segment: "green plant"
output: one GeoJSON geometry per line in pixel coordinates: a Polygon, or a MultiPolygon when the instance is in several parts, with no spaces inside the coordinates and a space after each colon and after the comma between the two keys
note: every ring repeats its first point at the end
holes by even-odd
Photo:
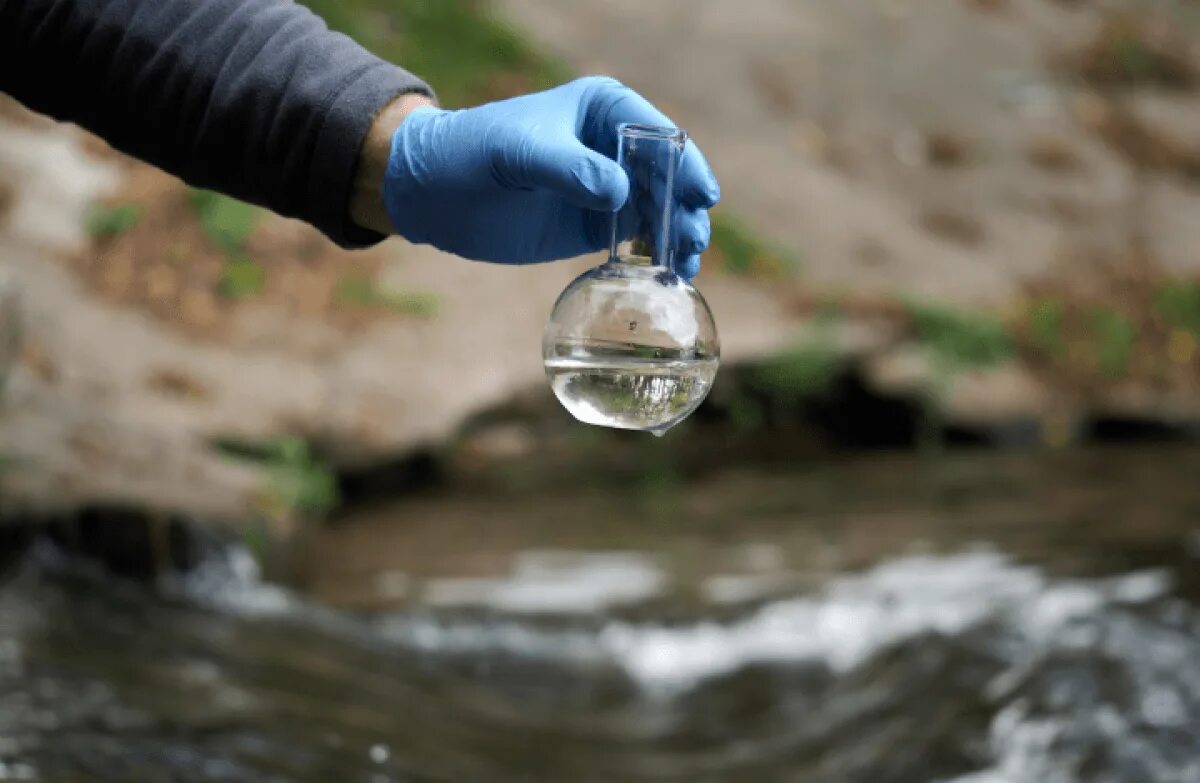
{"type": "Polygon", "coordinates": [[[300,438],[283,438],[276,441],[273,459],[269,466],[270,486],[274,497],[283,507],[311,514],[324,514],[334,509],[340,502],[336,478],[329,468],[315,459],[306,441],[300,438]]]}
{"type": "Polygon", "coordinates": [[[189,193],[189,199],[197,215],[202,229],[208,238],[217,246],[228,253],[235,253],[244,249],[247,240],[257,224],[260,217],[260,210],[256,207],[234,198],[211,191],[192,189],[189,193]]]}
{"type": "Polygon", "coordinates": [[[989,314],[969,312],[943,306],[924,303],[908,303],[907,310],[918,338],[948,370],[981,369],[1001,364],[1011,359],[1014,352],[1014,342],[1008,330],[1001,321],[989,314]]]}
{"type": "Polygon", "coordinates": [[[214,444],[219,451],[230,458],[255,462],[262,466],[266,474],[266,499],[269,509],[280,512],[297,512],[314,515],[322,515],[334,510],[341,502],[336,476],[328,466],[315,457],[309,444],[303,437],[284,436],[257,442],[233,438],[218,439],[214,444]]]}
{"type": "Polygon", "coordinates": [[[335,295],[337,299],[347,304],[362,306],[368,306],[375,304],[376,290],[374,282],[366,277],[349,277],[338,282],[335,291],[335,295]]]}
{"type": "Polygon", "coordinates": [[[1111,377],[1122,377],[1128,372],[1129,363],[1136,338],[1136,331],[1129,319],[1115,311],[1101,308],[1092,311],[1090,319],[1095,350],[1100,369],[1105,374],[1111,377]]]}
{"type": "Polygon", "coordinates": [[[90,210],[85,221],[85,229],[89,235],[99,238],[106,238],[116,236],[124,233],[135,227],[141,217],[141,209],[138,205],[129,203],[109,206],[97,205],[90,210]]]}
{"type": "Polygon", "coordinates": [[[301,0],[325,19],[330,27],[351,36],[378,55],[401,64],[435,85],[443,105],[455,107],[472,104],[508,93],[542,89],[571,78],[568,68],[539,51],[476,0],[301,0]]]}
{"type": "Polygon", "coordinates": [[[711,247],[719,253],[722,259],[722,267],[725,272],[735,275],[771,277],[793,273],[798,266],[796,259],[787,251],[760,238],[740,221],[724,212],[718,212],[712,216],[711,247]]]}
{"type": "Polygon", "coordinates": [[[1139,82],[1149,80],[1155,77],[1156,65],[1153,55],[1143,42],[1131,31],[1127,31],[1123,34],[1115,36],[1111,44],[1111,53],[1115,66],[1124,79],[1130,82],[1139,82]]]}
{"type": "Polygon", "coordinates": [[[837,376],[841,366],[841,361],[831,343],[819,334],[814,338],[796,343],[775,355],[750,371],[749,379],[752,386],[772,397],[793,399],[818,395],[828,390],[837,376]]]}
{"type": "Polygon", "coordinates": [[[218,291],[222,296],[232,299],[237,299],[249,297],[259,294],[265,287],[266,279],[265,270],[259,265],[250,259],[242,257],[229,259],[224,268],[221,279],[218,285],[218,291]]]}
{"type": "Polygon", "coordinates": [[[379,306],[401,315],[428,318],[436,316],[439,308],[439,301],[435,294],[423,292],[400,292],[382,289],[372,280],[361,277],[352,277],[340,281],[335,290],[336,298],[345,303],[362,307],[379,306]]]}
{"type": "Polygon", "coordinates": [[[1154,298],[1155,311],[1168,326],[1188,331],[1200,338],[1200,283],[1193,281],[1171,281],[1160,287],[1156,292],[1154,298]]]}
{"type": "Polygon", "coordinates": [[[732,401],[729,408],[730,424],[734,432],[741,434],[752,432],[762,427],[766,421],[766,411],[759,401],[743,396],[739,396],[732,401]]]}
{"type": "Polygon", "coordinates": [[[1186,38],[1158,25],[1150,16],[1142,12],[1110,10],[1104,13],[1095,37],[1077,56],[1077,67],[1081,75],[1091,81],[1105,86],[1127,87],[1143,84],[1151,84],[1168,89],[1188,89],[1196,82],[1196,71],[1186,38]]]}
{"type": "Polygon", "coordinates": [[[1027,326],[1029,337],[1035,348],[1047,356],[1057,359],[1063,357],[1067,351],[1063,333],[1064,308],[1061,302],[1047,299],[1032,302],[1027,312],[1027,326]]]}

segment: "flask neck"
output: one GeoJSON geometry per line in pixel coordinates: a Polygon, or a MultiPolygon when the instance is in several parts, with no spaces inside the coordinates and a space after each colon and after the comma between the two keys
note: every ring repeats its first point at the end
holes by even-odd
{"type": "Polygon", "coordinates": [[[630,185],[629,198],[621,210],[613,213],[609,262],[662,267],[673,270],[675,257],[675,232],[673,223],[675,208],[675,178],[680,157],[687,139],[686,132],[675,128],[627,124],[620,127],[618,135],[618,162],[626,172],[630,185]]]}
{"type": "Polygon", "coordinates": [[[636,241],[625,241],[617,244],[610,252],[609,263],[627,266],[635,266],[639,267],[648,266],[669,267],[672,259],[661,259],[655,252],[655,248],[636,241]]]}

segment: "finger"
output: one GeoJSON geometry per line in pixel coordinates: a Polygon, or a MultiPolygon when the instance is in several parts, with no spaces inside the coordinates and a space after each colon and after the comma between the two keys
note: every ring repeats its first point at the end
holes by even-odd
{"type": "MultiPolygon", "coordinates": [[[[589,139],[590,145],[612,156],[616,155],[616,138],[621,125],[629,123],[668,127],[677,127],[668,117],[635,91],[616,82],[609,82],[602,88],[599,99],[605,106],[603,111],[596,113],[602,120],[593,131],[595,138],[589,139]]],[[[695,143],[689,140],[681,157],[676,180],[676,195],[686,205],[696,207],[710,207],[715,205],[721,196],[719,184],[708,163],[695,143]]]]}
{"type": "Polygon", "coordinates": [[[719,183],[702,153],[692,140],[688,140],[680,161],[676,184],[676,193],[681,203],[690,207],[711,208],[719,202],[721,195],[719,183]]]}
{"type": "Polygon", "coordinates": [[[675,273],[684,279],[690,281],[694,279],[700,270],[701,262],[700,254],[694,254],[683,257],[675,263],[675,273]]]}
{"type": "Polygon", "coordinates": [[[676,127],[670,119],[633,90],[611,79],[599,80],[589,102],[589,106],[581,135],[584,143],[612,158],[616,158],[619,127],[624,124],[637,124],[661,127],[676,127]]]}
{"type": "Polygon", "coordinates": [[[575,206],[588,210],[612,212],[621,208],[629,197],[629,181],[624,171],[616,162],[572,139],[566,143],[533,144],[516,172],[511,172],[510,181],[517,187],[545,188],[558,194],[575,206]]]}
{"type": "Polygon", "coordinates": [[[679,257],[703,253],[707,248],[711,238],[711,224],[708,211],[704,209],[692,209],[680,208],[676,214],[675,223],[676,250],[679,257]]]}

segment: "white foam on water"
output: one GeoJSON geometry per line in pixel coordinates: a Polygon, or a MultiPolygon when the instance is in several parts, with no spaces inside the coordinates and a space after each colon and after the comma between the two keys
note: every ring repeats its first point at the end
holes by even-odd
{"type": "Polygon", "coordinates": [[[447,622],[431,617],[394,617],[381,620],[376,627],[383,636],[406,647],[428,653],[455,655],[507,655],[522,659],[538,660],[575,666],[594,666],[609,663],[608,659],[597,645],[593,633],[578,631],[555,632],[532,628],[515,621],[469,622],[447,622]]]}
{"type": "Polygon", "coordinates": [[[525,552],[517,556],[510,575],[493,578],[448,578],[429,580],[423,592],[424,603],[434,606],[481,606],[514,613],[594,613],[611,607],[642,602],[658,595],[665,589],[668,580],[660,567],[649,556],[628,552],[576,552],[547,550],[525,552]]]}
{"type": "Polygon", "coordinates": [[[1025,714],[1025,705],[1018,703],[1004,708],[992,721],[990,743],[997,758],[993,766],[955,778],[947,783],[1044,783],[1077,783],[1074,774],[1059,765],[1050,750],[1070,725],[1069,720],[1052,718],[1032,719],[1025,714]]]}
{"type": "MultiPolygon", "coordinates": [[[[1019,565],[994,552],[973,552],[944,557],[909,557],[886,563],[864,573],[835,579],[819,594],[775,601],[735,621],[672,625],[611,620],[601,624],[599,630],[530,628],[513,619],[447,621],[432,617],[393,617],[382,624],[389,637],[424,650],[474,654],[496,652],[565,662],[608,662],[622,669],[648,692],[671,695],[756,663],[816,663],[841,673],[855,668],[882,650],[925,633],[956,635],[981,622],[998,619],[1013,629],[1024,644],[1034,648],[1064,633],[1065,625],[1111,605],[1149,600],[1163,594],[1170,585],[1162,572],[1145,572],[1108,580],[1048,582],[1036,568],[1019,565]]],[[[576,586],[554,588],[554,579],[531,579],[494,594],[490,605],[523,609],[599,605],[596,595],[576,586]],[[552,588],[538,597],[544,585],[552,588]]]]}
{"type": "MultiPolygon", "coordinates": [[[[425,595],[434,606],[476,607],[499,613],[486,619],[440,617],[436,611],[388,616],[374,625],[383,636],[406,647],[430,653],[481,655],[496,653],[575,666],[616,666],[649,693],[668,697],[754,664],[817,664],[839,673],[854,669],[887,648],[928,633],[955,636],[983,622],[998,622],[1031,659],[1050,646],[1084,648],[1096,643],[1095,628],[1074,622],[1118,606],[1152,601],[1170,591],[1169,577],[1162,571],[1144,571],[1110,579],[1050,581],[1036,568],[1018,564],[995,552],[977,551],[948,556],[914,556],[891,561],[863,573],[835,578],[819,593],[774,601],[738,619],[675,624],[605,619],[590,627],[529,624],[529,614],[594,615],[612,607],[651,599],[667,588],[668,578],[653,559],[636,553],[543,551],[525,553],[516,560],[511,574],[493,579],[437,580],[427,584],[425,595]]],[[[261,582],[253,557],[234,547],[221,562],[190,577],[187,592],[204,602],[245,616],[276,616],[303,610],[306,615],[321,614],[283,589],[261,582]]],[[[1030,720],[1008,729],[1012,713],[1001,713],[992,732],[1003,734],[1011,768],[1023,769],[1018,750],[1032,747],[1048,728],[1030,720]]],[[[1169,727],[1180,720],[1180,705],[1166,692],[1149,689],[1141,710],[1148,721],[1169,727]]],[[[1000,699],[1022,675],[1018,664],[987,686],[989,694],[1000,699]]],[[[1180,662],[1163,659],[1153,665],[1170,668],[1180,662]]],[[[958,783],[1011,779],[976,777],[958,783]]],[[[1007,767],[977,774],[1009,774],[1007,767]]]]}
{"type": "Polygon", "coordinates": [[[1043,581],[1034,569],[1013,565],[997,554],[981,552],[947,557],[911,557],[887,563],[861,575],[834,580],[822,594],[773,602],[731,625],[713,622],[681,627],[610,624],[601,635],[600,643],[632,677],[648,688],[673,691],[690,687],[703,679],[726,674],[753,663],[818,661],[839,672],[854,668],[882,648],[923,633],[957,634],[1003,607],[1024,603],[1044,589],[1043,581]]]}
{"type": "Polygon", "coordinates": [[[706,623],[684,627],[609,624],[600,637],[601,644],[634,679],[650,689],[672,691],[690,688],[706,678],[727,674],[754,663],[816,662],[840,673],[855,668],[883,649],[928,632],[952,637],[990,618],[1001,618],[1030,643],[1040,643],[1060,632],[1072,620],[1095,613],[1107,605],[1148,601],[1166,592],[1170,582],[1162,572],[1145,572],[1109,580],[1048,583],[1036,569],[1014,564],[998,553],[977,552],[945,557],[911,557],[886,563],[861,575],[834,580],[821,595],[777,601],[732,624],[706,623]]]}
{"type": "Polygon", "coordinates": [[[201,604],[240,616],[259,617],[271,617],[287,615],[303,608],[303,602],[283,587],[263,581],[260,566],[251,553],[243,547],[231,545],[216,555],[212,555],[192,571],[180,577],[173,587],[188,598],[201,604]]]}

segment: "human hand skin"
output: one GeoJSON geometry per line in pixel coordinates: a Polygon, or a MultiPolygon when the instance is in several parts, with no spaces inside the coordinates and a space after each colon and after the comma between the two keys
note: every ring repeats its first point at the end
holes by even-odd
{"type": "MultiPolygon", "coordinates": [[[[438,110],[425,96],[404,95],[380,113],[365,142],[350,215],[359,225],[384,233],[399,233],[415,243],[426,243],[470,259],[506,263],[530,263],[568,258],[608,247],[613,213],[625,204],[629,191],[628,177],[615,161],[618,126],[627,123],[670,126],[674,124],[638,94],[612,79],[588,76],[550,90],[459,111],[438,110]],[[388,150],[385,155],[382,141],[390,135],[388,150]]],[[[689,140],[676,177],[676,272],[688,279],[694,277],[710,237],[708,210],[719,201],[720,187],[698,148],[689,140]]]]}
{"type": "Polygon", "coordinates": [[[432,99],[420,93],[407,93],[397,97],[381,110],[369,129],[360,152],[349,212],[355,224],[380,234],[388,235],[395,232],[383,201],[383,186],[394,134],[410,113],[416,108],[435,105],[432,99]]]}

